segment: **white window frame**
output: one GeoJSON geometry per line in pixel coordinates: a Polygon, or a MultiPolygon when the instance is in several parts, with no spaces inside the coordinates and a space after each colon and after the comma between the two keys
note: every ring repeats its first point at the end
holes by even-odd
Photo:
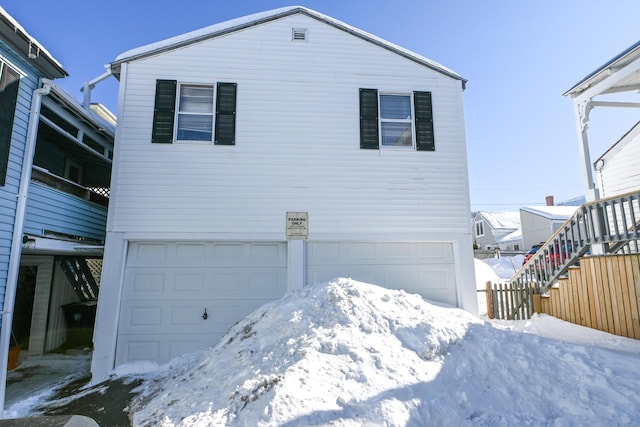
{"type": "Polygon", "coordinates": [[[484,230],[484,224],[483,220],[480,220],[475,222],[475,233],[476,237],[481,237],[485,235],[484,230]]]}
{"type": "Polygon", "coordinates": [[[414,105],[413,92],[383,91],[378,90],[378,95],[379,121],[378,119],[379,133],[379,148],[386,150],[416,150],[415,107],[414,105]],[[382,117],[382,96],[400,96],[409,98],[411,115],[409,119],[390,119],[382,117]],[[411,145],[400,146],[386,145],[383,144],[383,123],[409,123],[411,128],[411,145]]]}
{"type": "Polygon", "coordinates": [[[174,128],[174,137],[173,139],[175,143],[206,144],[214,143],[215,133],[215,115],[216,83],[204,82],[178,82],[175,105],[174,128]],[[206,87],[212,89],[211,109],[211,113],[202,113],[184,112],[180,111],[180,104],[182,89],[184,87],[206,87]],[[211,116],[211,138],[207,140],[179,139],[179,135],[180,115],[211,116]]]}

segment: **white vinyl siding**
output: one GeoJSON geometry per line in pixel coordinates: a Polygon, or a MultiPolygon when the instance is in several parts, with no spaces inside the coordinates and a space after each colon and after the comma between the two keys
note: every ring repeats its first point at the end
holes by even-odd
{"type": "Polygon", "coordinates": [[[219,233],[240,228],[245,233],[284,233],[283,220],[286,210],[310,212],[312,234],[344,232],[366,235],[373,230],[380,233],[468,232],[468,191],[461,83],[381,48],[305,16],[294,16],[130,63],[126,65],[124,111],[119,123],[121,137],[117,145],[116,171],[118,177],[112,190],[110,228],[120,232],[219,233]],[[232,81],[238,84],[235,146],[150,144],[155,79],[172,79],[205,84],[214,81],[232,81]],[[376,87],[382,93],[411,93],[416,90],[432,91],[434,122],[438,138],[436,151],[384,150],[372,152],[359,149],[359,91],[361,87],[376,87]],[[314,35],[305,43],[291,43],[291,28],[306,28],[314,35]]]}
{"type": "Polygon", "coordinates": [[[615,151],[604,156],[604,164],[598,175],[602,192],[601,197],[610,197],[626,193],[640,189],[640,125],[637,125],[632,131],[628,137],[630,139],[619,142],[620,146],[615,148],[615,151]]]}

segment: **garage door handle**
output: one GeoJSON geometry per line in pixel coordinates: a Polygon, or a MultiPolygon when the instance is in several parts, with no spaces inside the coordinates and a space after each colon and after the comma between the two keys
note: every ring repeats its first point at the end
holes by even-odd
{"type": "Polygon", "coordinates": [[[207,310],[205,307],[204,311],[204,315],[203,313],[202,317],[205,321],[206,319],[207,321],[208,315],[207,310]]]}

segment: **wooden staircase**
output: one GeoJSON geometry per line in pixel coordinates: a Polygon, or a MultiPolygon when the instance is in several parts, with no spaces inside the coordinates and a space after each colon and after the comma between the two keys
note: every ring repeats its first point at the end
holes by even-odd
{"type": "Polygon", "coordinates": [[[521,267],[511,279],[511,283],[527,287],[535,287],[537,294],[545,294],[560,278],[566,274],[571,266],[577,265],[581,257],[591,252],[594,245],[598,246],[604,254],[613,253],[638,253],[640,237],[640,190],[618,196],[584,204],[563,225],[557,232],[553,234],[530,260],[521,267]]]}

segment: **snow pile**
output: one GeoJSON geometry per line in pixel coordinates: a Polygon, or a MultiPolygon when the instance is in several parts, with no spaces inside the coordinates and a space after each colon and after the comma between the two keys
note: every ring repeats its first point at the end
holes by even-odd
{"type": "Polygon", "coordinates": [[[172,425],[285,426],[337,425],[341,426],[506,425],[609,425],[630,424],[640,418],[640,397],[637,391],[640,375],[636,354],[549,340],[534,335],[495,328],[461,310],[433,305],[418,296],[346,279],[312,286],[264,306],[234,326],[218,345],[203,352],[189,362],[159,370],[155,377],[150,378],[131,406],[134,424],[140,426],[172,425]]]}
{"type": "Polygon", "coordinates": [[[486,264],[490,266],[491,268],[500,279],[501,282],[507,281],[519,270],[522,265],[524,259],[524,255],[517,255],[517,256],[494,258],[488,258],[483,260],[486,264]]]}

